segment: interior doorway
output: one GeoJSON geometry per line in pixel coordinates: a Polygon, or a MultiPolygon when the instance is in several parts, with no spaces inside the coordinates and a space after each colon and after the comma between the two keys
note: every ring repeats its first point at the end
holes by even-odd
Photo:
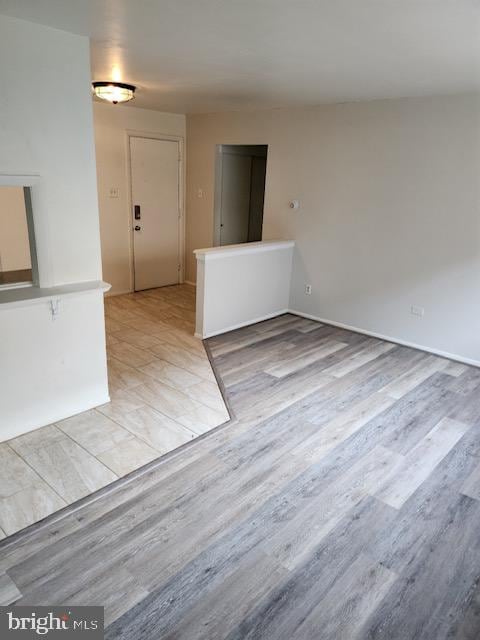
{"type": "Polygon", "coordinates": [[[181,238],[180,167],[181,153],[179,140],[160,139],[144,137],[129,136],[130,156],[132,209],[134,290],[138,291],[180,283],[181,273],[181,238]]]}
{"type": "Polygon", "coordinates": [[[214,233],[214,242],[215,246],[258,241],[262,240],[263,216],[268,145],[217,145],[214,233]]]}

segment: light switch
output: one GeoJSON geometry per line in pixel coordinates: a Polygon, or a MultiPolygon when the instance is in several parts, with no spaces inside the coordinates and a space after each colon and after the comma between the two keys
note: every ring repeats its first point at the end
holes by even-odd
{"type": "Polygon", "coordinates": [[[425,313],[425,311],[423,307],[412,305],[410,310],[412,315],[418,316],[419,317],[423,317],[425,313]]]}

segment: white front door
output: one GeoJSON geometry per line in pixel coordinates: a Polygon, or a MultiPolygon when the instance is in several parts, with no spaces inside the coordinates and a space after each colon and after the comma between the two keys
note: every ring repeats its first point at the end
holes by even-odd
{"type": "Polygon", "coordinates": [[[138,137],[130,137],[131,177],[132,200],[133,208],[132,214],[134,259],[134,287],[136,291],[179,283],[180,272],[180,226],[179,193],[179,142],[138,137]]]}

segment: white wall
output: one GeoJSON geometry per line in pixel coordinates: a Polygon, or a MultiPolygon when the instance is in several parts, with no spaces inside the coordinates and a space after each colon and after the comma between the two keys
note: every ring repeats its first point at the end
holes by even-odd
{"type": "Polygon", "coordinates": [[[253,242],[195,251],[198,265],[197,277],[196,332],[197,337],[205,338],[250,324],[264,320],[286,312],[289,305],[290,283],[294,242],[253,242]]]}
{"type": "MultiPolygon", "coordinates": [[[[480,96],[457,96],[379,101],[308,108],[189,116],[187,121],[188,149],[188,182],[187,201],[188,257],[195,248],[210,245],[213,223],[214,162],[216,144],[269,144],[263,239],[292,238],[296,243],[290,305],[294,310],[480,362],[480,340],[478,329],[480,314],[479,278],[480,270],[480,96]],[[411,315],[411,305],[425,307],[424,318],[411,315]],[[301,210],[291,211],[287,205],[291,199],[300,199],[301,210]],[[303,294],[306,282],[314,287],[311,297],[303,294]],[[203,199],[196,198],[198,188],[204,191],[203,199]]],[[[195,278],[193,256],[188,265],[187,279],[195,278]]]]}
{"type": "Polygon", "coordinates": [[[0,375],[1,379],[0,398],[0,442],[12,438],[36,428],[57,421],[108,401],[108,391],[106,385],[103,306],[103,293],[92,291],[73,296],[59,297],[59,316],[53,322],[48,302],[35,302],[24,307],[0,308],[0,330],[2,336],[9,336],[8,340],[3,339],[0,348],[0,375]]]}
{"type": "Polygon", "coordinates": [[[184,115],[163,113],[129,106],[115,106],[94,102],[95,139],[97,163],[98,195],[100,214],[103,271],[104,279],[112,285],[111,294],[125,293],[132,290],[133,286],[131,267],[131,215],[129,197],[129,181],[127,131],[161,135],[185,137],[186,120],[184,115]],[[109,197],[111,187],[118,188],[118,198],[109,197]]]}
{"type": "Polygon", "coordinates": [[[29,239],[24,195],[22,187],[0,187],[0,271],[6,271],[25,270],[31,268],[31,263],[29,239]]]}
{"type": "Polygon", "coordinates": [[[35,216],[39,222],[36,231],[40,278],[43,287],[83,280],[97,280],[101,273],[99,231],[94,152],[92,141],[92,114],[90,90],[89,44],[86,38],[0,15],[0,60],[4,61],[0,67],[2,94],[0,101],[0,173],[40,174],[41,180],[32,193],[32,203],[35,216]]]}
{"type": "MultiPolygon", "coordinates": [[[[0,155],[0,174],[39,174],[39,181],[31,189],[40,283],[42,287],[86,281],[95,281],[101,278],[100,244],[90,84],[89,39],[23,21],[0,16],[0,155]]],[[[48,300],[12,308],[0,303],[0,440],[50,422],[53,415],[58,419],[108,400],[102,291],[98,291],[61,304],[58,319],[52,323],[48,300]]]]}

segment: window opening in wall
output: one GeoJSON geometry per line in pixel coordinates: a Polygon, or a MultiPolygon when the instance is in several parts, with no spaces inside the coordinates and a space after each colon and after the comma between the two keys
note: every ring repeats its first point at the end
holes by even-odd
{"type": "Polygon", "coordinates": [[[37,285],[36,256],[31,201],[30,187],[12,186],[0,186],[0,289],[37,285]]]}

